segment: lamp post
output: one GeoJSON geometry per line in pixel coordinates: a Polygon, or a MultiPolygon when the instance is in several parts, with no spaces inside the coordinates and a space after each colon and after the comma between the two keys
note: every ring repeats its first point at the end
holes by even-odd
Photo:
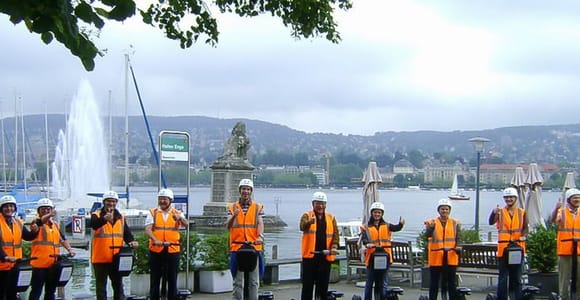
{"type": "Polygon", "coordinates": [[[480,182],[480,162],[481,152],[483,151],[484,143],[488,142],[491,140],[481,137],[477,137],[467,140],[473,144],[477,154],[476,167],[476,186],[475,209],[475,230],[479,233],[479,192],[480,186],[479,188],[480,182]]]}

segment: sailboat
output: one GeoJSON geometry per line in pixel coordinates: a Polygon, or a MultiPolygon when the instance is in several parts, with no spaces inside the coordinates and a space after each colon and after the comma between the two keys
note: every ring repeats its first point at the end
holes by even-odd
{"type": "Polygon", "coordinates": [[[471,198],[459,192],[458,185],[458,178],[457,174],[455,174],[453,183],[451,188],[450,195],[447,197],[451,200],[468,200],[471,198]]]}

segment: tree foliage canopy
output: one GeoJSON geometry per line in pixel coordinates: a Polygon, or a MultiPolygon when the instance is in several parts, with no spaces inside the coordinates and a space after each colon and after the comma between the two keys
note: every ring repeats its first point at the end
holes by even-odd
{"type": "Polygon", "coordinates": [[[265,13],[280,18],[285,26],[290,28],[292,36],[299,38],[308,38],[322,36],[335,43],[341,40],[333,15],[335,8],[347,10],[352,6],[351,0],[177,0],[156,0],[144,10],[138,8],[135,0],[48,0],[44,1],[28,0],[2,0],[0,4],[0,12],[9,16],[12,23],[17,24],[23,22],[30,31],[39,34],[42,41],[48,45],[55,39],[69,49],[72,54],[80,59],[87,71],[94,70],[95,56],[104,54],[91,39],[93,30],[102,30],[107,20],[116,21],[123,21],[136,15],[137,10],[144,23],[159,28],[168,39],[178,40],[182,48],[188,48],[202,36],[206,36],[205,43],[212,45],[217,44],[219,34],[217,20],[211,13],[206,2],[215,7],[222,13],[234,13],[242,17],[254,17],[265,13]]]}

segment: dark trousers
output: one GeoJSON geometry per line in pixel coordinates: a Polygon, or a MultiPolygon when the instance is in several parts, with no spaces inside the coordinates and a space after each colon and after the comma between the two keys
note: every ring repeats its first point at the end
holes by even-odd
{"type": "Polygon", "coordinates": [[[176,299],[177,291],[177,277],[179,258],[179,253],[168,253],[166,248],[161,253],[150,252],[150,300],[156,300],[160,299],[160,282],[163,274],[165,273],[167,277],[167,299],[176,299]]]}
{"type": "Polygon", "coordinates": [[[499,272],[498,281],[497,296],[497,300],[508,300],[508,282],[509,284],[509,293],[514,295],[515,299],[510,300],[522,300],[522,287],[521,283],[522,269],[522,265],[509,265],[504,258],[498,258],[498,264],[499,272]]]}
{"type": "Polygon", "coordinates": [[[95,277],[95,281],[96,293],[97,300],[107,300],[107,294],[106,285],[108,277],[111,281],[111,283],[113,290],[113,300],[124,300],[124,296],[122,278],[118,272],[118,271],[114,269],[114,263],[94,263],[93,268],[95,277]]]}
{"type": "Polygon", "coordinates": [[[439,290],[439,286],[441,286],[441,294],[449,294],[447,299],[452,300],[456,299],[457,295],[456,266],[430,266],[430,279],[429,296],[429,300],[437,300],[439,290]]]}
{"type": "Polygon", "coordinates": [[[302,263],[302,268],[301,272],[302,278],[302,283],[301,300],[312,300],[314,284],[316,285],[315,294],[315,299],[326,299],[326,295],[328,291],[328,285],[330,274],[331,263],[322,255],[315,255],[315,258],[303,258],[302,263]]]}
{"type": "Polygon", "coordinates": [[[32,273],[31,284],[31,291],[29,295],[29,300],[39,300],[42,293],[42,290],[44,286],[44,300],[54,300],[55,298],[57,279],[51,270],[51,268],[34,268],[32,273]]]}
{"type": "Polygon", "coordinates": [[[0,300],[16,300],[16,293],[17,295],[16,288],[16,273],[12,270],[7,270],[5,271],[0,271],[0,300]]]}

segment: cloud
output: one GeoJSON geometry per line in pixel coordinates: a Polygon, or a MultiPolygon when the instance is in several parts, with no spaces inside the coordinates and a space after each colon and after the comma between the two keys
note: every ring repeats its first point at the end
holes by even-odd
{"type": "MultiPolygon", "coordinates": [[[[488,1],[484,3],[447,1],[428,2],[410,1],[399,2],[370,0],[355,2],[352,11],[336,13],[343,42],[335,45],[323,39],[295,40],[279,20],[266,16],[248,19],[219,14],[220,42],[215,48],[200,42],[188,49],[181,49],[176,41],[168,40],[155,28],[141,24],[138,17],[123,23],[109,23],[96,39],[100,49],[106,49],[106,57],[97,58],[95,72],[85,72],[79,60],[60,44],[44,45],[37,35],[29,33],[22,24],[14,26],[2,15],[0,37],[3,42],[3,55],[0,59],[0,99],[4,116],[13,111],[13,99],[21,97],[25,113],[43,113],[46,101],[49,112],[63,113],[76,91],[81,78],[87,78],[93,86],[103,112],[107,107],[109,90],[113,96],[115,114],[124,115],[124,53],[131,53],[131,61],[147,111],[152,115],[202,115],[225,118],[252,118],[281,124],[309,132],[327,132],[351,134],[372,134],[377,131],[402,130],[459,130],[493,128],[504,126],[571,123],[562,111],[577,111],[580,107],[578,85],[580,21],[577,4],[568,1],[544,2],[517,2],[488,1]]],[[[130,114],[140,114],[132,85],[130,94],[130,114]]]]}

